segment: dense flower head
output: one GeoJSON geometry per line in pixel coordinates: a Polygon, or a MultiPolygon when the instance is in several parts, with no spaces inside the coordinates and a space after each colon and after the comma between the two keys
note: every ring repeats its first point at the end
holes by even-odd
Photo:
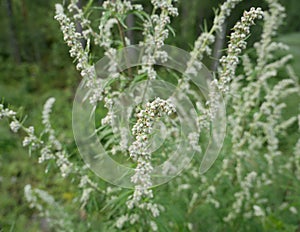
{"type": "MultiPolygon", "coordinates": [[[[151,189],[149,189],[152,185],[151,179],[151,175],[153,168],[151,162],[151,153],[146,149],[149,144],[149,137],[152,132],[154,124],[157,120],[165,115],[168,116],[176,112],[175,107],[168,100],[157,98],[155,100],[146,103],[145,108],[141,110],[137,114],[137,121],[133,127],[132,132],[135,137],[135,140],[129,148],[130,157],[137,163],[137,167],[135,169],[135,173],[130,180],[135,184],[135,190],[132,196],[128,199],[127,204],[129,208],[133,208],[135,206],[141,208],[145,207],[141,200],[146,197],[151,198],[154,196],[151,189]]],[[[153,217],[158,215],[157,211],[152,208],[156,205],[152,205],[147,208],[152,211],[153,217]]]]}
{"type": "Polygon", "coordinates": [[[245,49],[247,44],[245,40],[250,32],[250,26],[254,25],[254,20],[263,18],[263,12],[261,8],[251,8],[250,11],[245,11],[240,21],[236,23],[231,34],[230,39],[228,46],[227,56],[222,56],[220,60],[221,66],[219,73],[220,77],[219,78],[220,80],[218,86],[219,90],[223,92],[228,91],[228,84],[234,77],[236,68],[239,62],[239,56],[241,52],[245,49]]]}
{"type": "Polygon", "coordinates": [[[143,24],[144,29],[143,32],[144,37],[144,41],[139,44],[145,48],[145,53],[142,59],[142,63],[143,63],[142,67],[139,71],[139,73],[146,73],[149,79],[156,79],[157,74],[153,67],[157,60],[163,63],[167,61],[167,54],[163,51],[159,50],[164,46],[164,41],[168,38],[169,34],[169,30],[167,26],[170,24],[170,16],[178,16],[177,8],[172,5],[172,0],[165,0],[161,1],[153,0],[150,2],[153,4],[154,8],[153,12],[150,16],[150,18],[145,20],[143,24]],[[159,8],[161,10],[160,14],[156,13],[159,8]]]}
{"type": "Polygon", "coordinates": [[[16,121],[12,121],[10,124],[10,126],[11,130],[15,133],[17,133],[21,126],[20,122],[16,121]]]}

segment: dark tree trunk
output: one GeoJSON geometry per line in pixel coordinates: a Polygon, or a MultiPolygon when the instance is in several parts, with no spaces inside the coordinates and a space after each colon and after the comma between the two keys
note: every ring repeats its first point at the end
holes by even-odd
{"type": "Polygon", "coordinates": [[[135,44],[134,37],[134,33],[132,29],[130,29],[134,27],[134,16],[131,14],[129,14],[126,19],[126,25],[127,25],[129,30],[126,31],[126,35],[130,41],[131,44],[135,44]]]}
{"type": "MultiPolygon", "coordinates": [[[[81,35],[83,30],[83,29],[81,24],[78,20],[76,23],[76,31],[80,33],[81,35]]],[[[87,42],[86,40],[82,38],[80,41],[84,49],[86,46],[86,42],[87,42]]],[[[82,0],[78,0],[78,1],[77,5],[79,9],[82,9],[82,0]]]]}
{"type": "MultiPolygon", "coordinates": [[[[131,44],[134,44],[134,38],[133,31],[131,30],[127,30],[124,34],[124,31],[122,27],[119,22],[119,30],[125,47],[126,45],[124,36],[126,35],[130,41],[131,44]]],[[[125,22],[128,28],[132,28],[134,25],[134,18],[132,14],[128,15],[127,14],[126,22],[125,22]]],[[[115,0],[110,0],[113,2],[115,2],[115,0]]],[[[130,1],[132,0],[128,0],[130,1]]]]}
{"type": "Polygon", "coordinates": [[[6,0],[7,12],[8,19],[9,23],[10,39],[10,43],[12,56],[16,63],[20,63],[21,61],[20,52],[18,43],[16,34],[16,30],[14,22],[13,13],[12,3],[11,0],[6,0]]]}

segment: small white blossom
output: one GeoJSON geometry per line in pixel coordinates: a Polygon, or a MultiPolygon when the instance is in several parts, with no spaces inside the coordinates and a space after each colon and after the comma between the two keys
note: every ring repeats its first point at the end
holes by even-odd
{"type": "Polygon", "coordinates": [[[128,220],[128,215],[126,214],[127,215],[123,215],[117,219],[116,223],[116,227],[119,229],[122,229],[124,225],[128,220]]]}
{"type": "Polygon", "coordinates": [[[150,224],[152,231],[158,231],[158,227],[156,223],[154,221],[150,221],[150,224]]]}
{"type": "Polygon", "coordinates": [[[294,214],[298,214],[298,210],[293,206],[292,205],[289,209],[289,211],[293,213],[294,214]]]}
{"type": "Polygon", "coordinates": [[[196,132],[192,132],[194,133],[190,133],[188,136],[189,142],[193,150],[197,152],[201,152],[201,148],[199,144],[199,134],[196,132]]]}
{"type": "Polygon", "coordinates": [[[44,105],[44,106],[42,114],[42,122],[44,125],[47,133],[48,132],[51,130],[50,116],[52,109],[53,105],[55,102],[55,98],[51,97],[53,98],[49,98],[44,105]]]}
{"type": "Polygon", "coordinates": [[[90,197],[90,195],[93,191],[93,189],[91,188],[87,188],[83,189],[82,195],[80,199],[81,205],[82,203],[81,207],[83,208],[87,203],[90,197]]]}
{"type": "Polygon", "coordinates": [[[218,88],[223,92],[228,91],[228,84],[234,77],[236,68],[238,64],[239,60],[239,56],[242,50],[246,49],[246,44],[245,40],[250,32],[250,26],[254,25],[254,20],[258,18],[259,20],[263,15],[263,11],[259,8],[251,8],[250,11],[245,11],[242,18],[234,27],[230,37],[230,41],[228,47],[227,56],[221,57],[220,61],[221,67],[219,72],[220,80],[218,84],[218,88]]]}
{"type": "Polygon", "coordinates": [[[15,133],[17,133],[21,126],[21,124],[17,121],[12,121],[10,124],[10,129],[15,133]]]}
{"type": "Polygon", "coordinates": [[[45,147],[41,149],[41,155],[38,160],[39,163],[43,163],[45,161],[52,159],[56,158],[55,157],[52,153],[50,148],[49,146],[45,146],[45,147]]]}
{"type": "Polygon", "coordinates": [[[254,215],[258,217],[264,217],[265,215],[265,213],[262,209],[262,208],[256,205],[253,206],[254,211],[254,215]]]}

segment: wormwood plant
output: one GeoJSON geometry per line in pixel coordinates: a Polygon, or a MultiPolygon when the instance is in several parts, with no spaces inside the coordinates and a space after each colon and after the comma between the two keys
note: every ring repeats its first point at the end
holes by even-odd
{"type": "Polygon", "coordinates": [[[299,105],[289,105],[287,97],[299,98],[299,81],[288,65],[292,55],[277,56],[277,50],[288,50],[287,45],[274,41],[278,28],[285,18],[284,8],[275,0],[267,0],[268,9],[252,8],[246,11],[232,29],[227,46],[220,59],[218,68],[209,84],[209,94],[206,100],[196,93],[189,75],[195,75],[204,66],[201,62],[205,56],[210,56],[218,33],[222,32],[224,23],[240,0],[227,0],[218,9],[211,28],[202,32],[195,42],[185,71],[182,75],[172,71],[165,72],[155,66],[156,62],[166,63],[169,57],[163,49],[165,41],[173,30],[170,25],[173,17],[180,17],[174,0],[151,0],[151,9],[143,9],[143,5],[121,0],[105,1],[101,4],[91,1],[80,8],[77,0],[71,0],[67,7],[57,3],[55,19],[59,22],[64,39],[89,91],[89,104],[93,104],[95,113],[108,112],[96,122],[96,131],[111,156],[116,160],[134,168],[135,172],[131,179],[134,188],[128,190],[108,184],[97,177],[79,157],[74,159],[64,145],[64,141],[59,141],[50,121],[50,115],[55,99],[51,97],[45,104],[42,116],[43,132],[37,133],[32,126],[27,127],[14,111],[0,104],[0,119],[7,118],[12,132],[23,130],[26,135],[22,145],[37,154],[39,163],[55,163],[57,168],[49,171],[61,171],[61,176],[77,187],[73,192],[72,202],[63,205],[59,196],[51,196],[46,190],[26,185],[24,190],[29,206],[39,212],[41,217],[46,218],[49,227],[56,231],[295,231],[299,228],[298,213],[300,206],[299,196],[300,164],[300,116],[298,111],[299,105]],[[154,98],[145,103],[136,106],[131,116],[130,127],[134,140],[130,142],[124,133],[114,140],[112,126],[115,116],[113,105],[126,89],[143,80],[163,80],[170,79],[178,88],[183,96],[188,96],[196,107],[197,133],[191,134],[186,138],[197,152],[196,157],[179,176],[162,186],[153,189],[151,177],[153,166],[168,158],[168,149],[178,140],[179,132],[174,126],[178,112],[171,99],[154,98]],[[211,169],[200,175],[198,154],[206,148],[201,145],[217,112],[221,93],[225,99],[228,123],[226,139],[219,157],[211,169]],[[133,42],[127,36],[129,30],[136,30],[135,34],[145,48],[140,66],[120,72],[117,61],[117,50],[128,46],[133,42]],[[162,120],[166,126],[166,146],[157,153],[152,153],[149,149],[157,127],[162,120]],[[95,66],[100,53],[109,58],[110,82],[103,84],[97,77],[95,66]],[[253,48],[247,48],[247,40],[254,25],[262,28],[261,38],[255,43],[253,48]],[[126,17],[134,14],[135,26],[130,29],[126,24],[126,17]]]}

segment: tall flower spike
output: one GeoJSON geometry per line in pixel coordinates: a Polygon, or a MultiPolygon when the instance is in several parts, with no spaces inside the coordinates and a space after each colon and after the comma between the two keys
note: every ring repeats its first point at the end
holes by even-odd
{"type": "Polygon", "coordinates": [[[282,23],[285,16],[286,16],[284,7],[279,4],[276,0],[267,0],[267,1],[270,5],[270,10],[264,14],[264,25],[263,30],[260,41],[255,43],[254,46],[258,55],[256,68],[254,69],[259,72],[263,69],[263,67],[274,57],[270,54],[271,52],[269,51],[275,50],[273,51],[280,49],[287,49],[286,45],[284,45],[281,43],[272,42],[272,38],[276,33],[279,27],[282,23]]]}
{"type": "Polygon", "coordinates": [[[143,73],[147,74],[149,79],[156,79],[156,72],[153,67],[155,60],[159,60],[162,62],[166,62],[168,56],[166,52],[160,50],[163,45],[164,45],[164,41],[168,38],[169,32],[167,28],[168,24],[170,24],[170,16],[178,16],[177,8],[172,5],[172,0],[161,0],[163,1],[152,0],[151,2],[154,7],[153,13],[150,18],[145,20],[144,24],[144,28],[143,35],[145,36],[144,41],[140,43],[145,48],[145,54],[142,58],[142,63],[144,64],[139,72],[139,73],[143,73]],[[159,15],[155,13],[158,9],[161,11],[159,15]]]}
{"type": "Polygon", "coordinates": [[[197,74],[197,71],[201,60],[202,60],[205,53],[209,55],[210,55],[211,51],[210,47],[209,46],[214,43],[215,39],[214,33],[218,31],[222,30],[222,26],[224,23],[226,19],[231,13],[231,12],[239,2],[243,1],[241,0],[227,0],[227,1],[223,3],[220,7],[219,13],[216,16],[214,20],[213,25],[210,30],[209,32],[203,32],[197,39],[194,44],[194,47],[191,53],[191,58],[187,64],[187,68],[185,72],[187,74],[197,74]]]}
{"type": "MultiPolygon", "coordinates": [[[[74,22],[69,18],[67,16],[64,12],[63,6],[60,4],[56,4],[56,14],[54,18],[60,23],[61,30],[63,34],[65,41],[70,48],[69,52],[71,57],[75,59],[77,62],[76,68],[81,72],[81,76],[87,79],[87,84],[86,82],[87,87],[91,89],[92,93],[90,99],[91,104],[96,105],[98,101],[101,101],[103,97],[103,90],[101,85],[96,79],[95,81],[96,73],[95,68],[89,64],[89,55],[87,51],[85,51],[80,41],[82,37],[80,33],[76,32],[76,28],[74,22]]],[[[90,41],[87,39],[87,43],[89,46],[90,41]]],[[[72,6],[68,8],[73,9],[72,6]]],[[[75,5],[71,3],[70,5],[75,5]]]]}
{"type": "MultiPolygon", "coordinates": [[[[145,206],[142,200],[147,197],[152,198],[153,194],[151,189],[148,189],[152,186],[151,177],[151,173],[153,169],[151,162],[151,154],[147,150],[148,143],[149,137],[152,132],[155,121],[165,115],[169,115],[176,112],[175,107],[168,101],[163,100],[157,97],[155,100],[146,104],[146,108],[140,111],[137,115],[138,119],[132,130],[135,140],[129,148],[130,156],[133,160],[137,162],[137,166],[135,170],[135,174],[132,176],[131,180],[135,185],[135,190],[133,196],[131,196],[127,203],[128,207],[132,209],[135,205],[140,208],[144,208],[145,206]]],[[[152,204],[148,203],[147,208],[152,212],[153,216],[158,215],[158,210],[156,206],[154,209],[152,204]],[[150,208],[148,204],[152,205],[150,208]]]]}
{"type": "Polygon", "coordinates": [[[228,55],[221,57],[220,61],[221,67],[219,71],[219,80],[218,87],[221,92],[227,92],[229,88],[228,83],[233,79],[235,75],[235,71],[239,62],[239,56],[244,48],[245,49],[247,44],[246,41],[247,36],[250,34],[250,26],[254,25],[254,20],[263,18],[263,11],[259,8],[251,8],[250,11],[245,11],[240,21],[236,23],[231,34],[230,39],[228,46],[227,54],[228,55]]]}

